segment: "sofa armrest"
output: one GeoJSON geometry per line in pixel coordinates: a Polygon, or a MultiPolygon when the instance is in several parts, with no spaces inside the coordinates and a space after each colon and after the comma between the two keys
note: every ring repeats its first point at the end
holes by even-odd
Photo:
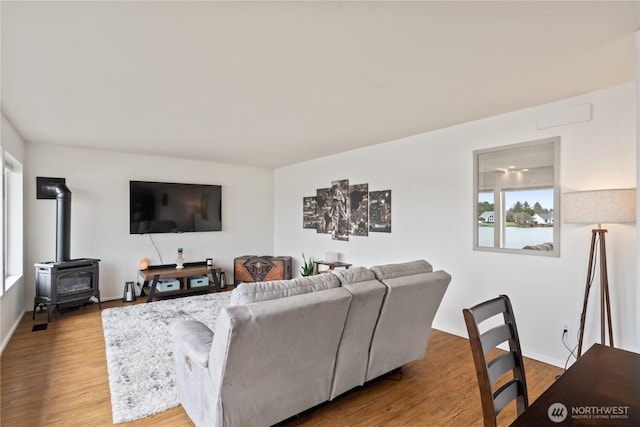
{"type": "Polygon", "coordinates": [[[214,334],[206,325],[198,321],[176,321],[170,325],[169,329],[175,346],[181,347],[185,355],[192,361],[203,367],[208,367],[208,362],[210,349],[214,334]]]}

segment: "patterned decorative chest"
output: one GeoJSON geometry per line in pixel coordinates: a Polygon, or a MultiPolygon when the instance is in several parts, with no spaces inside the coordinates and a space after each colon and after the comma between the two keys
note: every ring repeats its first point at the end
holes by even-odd
{"type": "Polygon", "coordinates": [[[265,256],[245,255],[234,259],[234,285],[244,282],[250,282],[292,279],[291,257],[285,256],[279,256],[275,257],[269,256],[265,256]]]}

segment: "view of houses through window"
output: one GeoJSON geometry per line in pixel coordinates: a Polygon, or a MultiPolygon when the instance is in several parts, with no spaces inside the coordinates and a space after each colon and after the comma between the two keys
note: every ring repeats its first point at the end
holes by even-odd
{"type": "Polygon", "coordinates": [[[481,249],[534,252],[540,254],[557,254],[557,225],[555,220],[557,213],[556,169],[555,165],[558,154],[559,138],[518,144],[496,149],[482,150],[474,153],[476,203],[474,228],[475,232],[474,248],[481,249]]]}
{"type": "MultiPolygon", "coordinates": [[[[503,248],[520,249],[542,243],[553,242],[553,227],[554,221],[553,198],[553,189],[548,189],[504,191],[504,197],[505,201],[501,215],[505,220],[505,240],[503,248]]],[[[479,246],[494,247],[495,206],[493,193],[480,192],[478,206],[479,218],[478,241],[479,246]]]]}

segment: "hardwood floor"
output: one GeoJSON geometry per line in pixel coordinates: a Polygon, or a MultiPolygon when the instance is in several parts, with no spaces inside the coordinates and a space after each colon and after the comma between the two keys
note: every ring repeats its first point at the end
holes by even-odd
{"type": "MultiPolygon", "coordinates": [[[[90,305],[62,315],[56,312],[46,330],[32,332],[33,325],[46,323],[46,314],[38,314],[33,321],[29,312],[25,315],[2,355],[0,362],[1,390],[0,425],[16,427],[27,426],[99,426],[112,425],[110,395],[101,318],[97,305],[90,305]]],[[[393,374],[348,393],[327,404],[322,405],[285,422],[283,426],[482,426],[480,400],[468,340],[433,329],[425,359],[403,367],[401,380],[393,374]]],[[[531,402],[556,379],[562,369],[527,359],[525,363],[531,402]]],[[[159,414],[126,424],[126,426],[191,426],[191,422],[180,406],[159,414]]],[[[501,425],[508,425],[515,417],[515,409],[512,404],[500,416],[501,425]]],[[[121,301],[103,303],[103,308],[123,305],[121,301]]]]}

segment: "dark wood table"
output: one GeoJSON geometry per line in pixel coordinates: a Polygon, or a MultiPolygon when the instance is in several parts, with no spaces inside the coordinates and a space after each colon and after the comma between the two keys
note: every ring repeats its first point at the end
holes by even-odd
{"type": "Polygon", "coordinates": [[[511,426],[619,426],[640,426],[640,354],[601,345],[596,343],[584,354],[511,424],[511,426]]]}
{"type": "Polygon", "coordinates": [[[322,270],[321,272],[319,268],[322,264],[323,265],[328,267],[328,270],[324,270],[327,271],[331,271],[337,268],[343,268],[347,269],[352,266],[352,264],[344,262],[334,261],[314,261],[314,274],[317,274],[323,272],[322,270]]]}
{"type": "Polygon", "coordinates": [[[222,270],[214,266],[208,266],[204,263],[196,263],[189,265],[185,263],[184,268],[178,268],[174,265],[150,266],[145,270],[140,270],[140,273],[144,279],[143,290],[149,285],[149,293],[147,298],[147,302],[151,302],[155,298],[164,298],[190,295],[210,292],[214,290],[219,291],[223,290],[220,286],[219,279],[219,275],[222,270]],[[157,290],[157,284],[159,279],[170,279],[179,279],[181,284],[180,289],[161,292],[157,290]],[[186,279],[191,276],[198,276],[201,275],[207,276],[210,285],[193,288],[189,288],[188,284],[186,279]]]}

